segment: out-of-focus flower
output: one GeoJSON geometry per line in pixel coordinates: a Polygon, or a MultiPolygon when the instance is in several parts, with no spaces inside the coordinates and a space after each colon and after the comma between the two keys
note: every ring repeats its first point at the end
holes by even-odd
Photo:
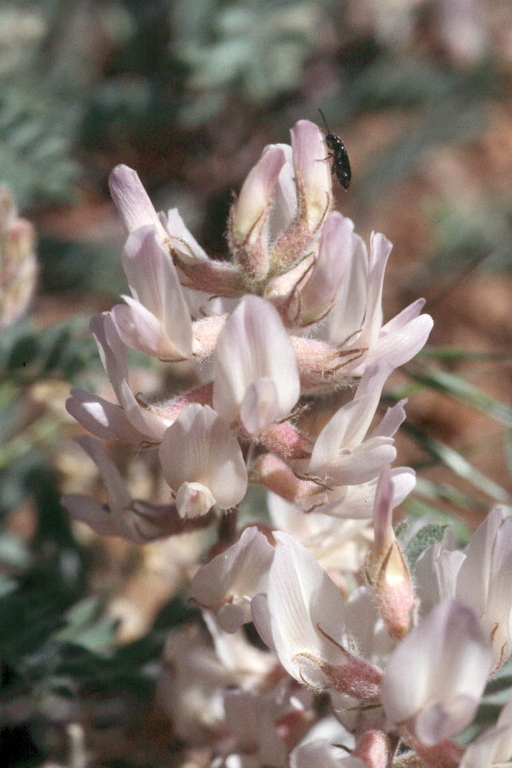
{"type": "Polygon", "coordinates": [[[445,550],[440,543],[429,548],[418,562],[416,569],[420,587],[419,595],[426,606],[433,605],[439,600],[454,598],[470,606],[481,619],[492,642],[494,671],[507,661],[512,651],[512,593],[510,587],[510,576],[512,572],[512,517],[508,507],[495,507],[475,532],[465,552],[445,550]]]}
{"type": "Polygon", "coordinates": [[[473,535],[457,575],[455,597],[471,607],[480,618],[492,641],[494,671],[507,661],[512,652],[512,594],[511,585],[512,563],[512,521],[511,510],[503,507],[495,507],[473,535]]]}
{"type": "Polygon", "coordinates": [[[38,269],[35,253],[35,235],[32,223],[22,218],[18,217],[13,197],[8,187],[0,184],[0,328],[5,328],[13,323],[26,312],[35,289],[38,269]]]}
{"type": "Polygon", "coordinates": [[[101,443],[90,436],[83,436],[76,440],[97,465],[106,488],[108,497],[108,504],[104,505],[84,495],[70,494],[62,496],[62,503],[75,518],[88,524],[96,533],[106,536],[118,536],[132,541],[137,544],[142,544],[187,530],[175,505],[154,505],[133,499],[115,465],[109,459],[101,443]]]}
{"type": "Polygon", "coordinates": [[[402,725],[427,747],[431,747],[461,732],[471,721],[475,713],[491,669],[492,658],[489,639],[479,619],[471,609],[461,603],[450,601],[440,604],[402,641],[393,653],[386,667],[382,683],[382,700],[387,717],[397,725],[402,725]]]}
{"type": "Polygon", "coordinates": [[[231,732],[236,739],[236,746],[229,758],[228,766],[242,765],[273,766],[277,768],[286,768],[288,764],[288,754],[290,749],[309,726],[311,719],[313,698],[311,694],[299,696],[294,686],[280,687],[268,693],[259,693],[237,690],[226,691],[224,701],[226,720],[231,732]],[[240,759],[240,763],[234,762],[235,755],[240,759]]]}
{"type": "Polygon", "coordinates": [[[472,743],[467,748],[460,763],[460,768],[510,768],[512,756],[512,701],[509,701],[503,708],[495,726],[487,729],[472,743]]]}

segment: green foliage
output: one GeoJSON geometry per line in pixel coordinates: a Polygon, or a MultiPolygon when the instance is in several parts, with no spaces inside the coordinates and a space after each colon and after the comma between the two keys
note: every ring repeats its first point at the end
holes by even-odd
{"type": "Polygon", "coordinates": [[[239,88],[243,98],[255,104],[265,104],[283,94],[292,92],[300,86],[305,61],[321,45],[317,32],[324,11],[319,3],[282,1],[271,3],[266,0],[246,0],[226,3],[210,0],[194,3],[194,12],[186,0],[174,4],[173,17],[177,37],[173,47],[174,56],[189,70],[186,85],[190,99],[182,111],[182,118],[186,123],[194,125],[212,118],[225,104],[232,88],[239,88]]]}
{"type": "Polygon", "coordinates": [[[409,542],[406,548],[405,553],[410,568],[413,569],[417,561],[426,549],[436,543],[440,542],[443,538],[448,525],[429,524],[420,529],[409,542]]]}
{"type": "Polygon", "coordinates": [[[37,500],[38,528],[34,541],[28,546],[11,535],[0,536],[0,601],[0,653],[1,665],[0,700],[3,705],[3,725],[8,729],[0,735],[1,747],[13,755],[21,754],[11,765],[17,768],[32,764],[23,762],[30,754],[36,765],[47,749],[49,732],[56,727],[92,717],[95,727],[102,727],[135,724],[152,696],[158,667],[155,663],[160,657],[167,635],[172,628],[198,616],[177,597],[161,610],[152,630],[139,640],[117,648],[115,637],[116,623],[105,612],[102,599],[87,594],[88,574],[87,555],[74,539],[67,513],[60,507],[58,488],[52,475],[41,467],[30,476],[30,487],[37,500]],[[20,739],[26,749],[20,748],[20,739]]]}
{"type": "Polygon", "coordinates": [[[62,202],[70,199],[72,184],[77,176],[78,166],[71,157],[76,120],[68,105],[64,105],[39,83],[14,81],[3,85],[0,95],[0,177],[3,182],[8,182],[21,206],[36,202],[62,202]]]}

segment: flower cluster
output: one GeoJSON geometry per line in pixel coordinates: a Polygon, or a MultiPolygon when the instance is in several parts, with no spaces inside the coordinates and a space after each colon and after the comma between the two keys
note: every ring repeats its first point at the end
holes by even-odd
{"type": "Polygon", "coordinates": [[[160,696],[172,719],[174,731],[189,747],[208,746],[206,765],[248,768],[292,766],[296,768],[477,765],[471,750],[487,750],[483,768],[507,751],[511,717],[505,709],[500,727],[464,752],[450,740],[472,720],[488,676],[510,656],[510,602],[504,586],[512,551],[505,512],[494,511],[466,553],[426,550],[412,576],[392,526],[392,511],[415,486],[413,470],[391,466],[396,456],[393,437],[405,416],[403,400],[376,417],[383,386],[393,370],[413,357],[424,346],[433,322],[418,300],[385,324],[381,304],[384,270],[392,247],[383,235],[373,234],[368,252],[350,220],[333,210],[332,184],[324,137],[317,125],[300,120],[291,131],[291,145],[267,146],[232,205],[228,224],[229,262],[208,258],[175,209],[158,215],[134,171],[121,165],[111,173],[111,192],[129,234],[122,255],[130,292],[120,304],[92,319],[91,328],[117,403],[76,389],[68,402],[68,411],[92,434],[79,441],[98,466],[109,494],[106,506],[84,497],[68,496],[63,500],[71,513],[105,535],[125,536],[138,544],[202,527],[219,517],[230,519],[229,534],[214,545],[207,563],[196,567],[190,585],[191,598],[203,613],[205,627],[175,632],[168,643],[169,670],[162,676],[160,696]],[[150,404],[130,388],[127,347],[168,363],[190,361],[197,370],[197,386],[150,404]],[[135,501],[98,439],[119,441],[155,455],[169,489],[167,504],[135,501]],[[251,484],[267,489],[270,521],[238,526],[236,510],[251,484]],[[345,389],[346,400],[319,428],[314,417],[320,394],[345,389]],[[252,621],[263,643],[250,644],[242,628],[252,621]],[[484,568],[486,585],[474,590],[475,573],[484,568]]]}
{"type": "Polygon", "coordinates": [[[26,312],[35,288],[37,277],[37,263],[35,253],[35,236],[32,224],[25,219],[18,217],[14,200],[10,189],[4,185],[0,185],[0,328],[4,328],[12,324],[26,312]]]}

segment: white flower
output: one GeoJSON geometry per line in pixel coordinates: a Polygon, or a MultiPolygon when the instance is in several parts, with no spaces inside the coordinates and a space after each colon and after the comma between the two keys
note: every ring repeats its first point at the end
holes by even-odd
{"type": "Polygon", "coordinates": [[[247,487],[247,471],[240,447],[235,437],[224,420],[210,406],[193,403],[183,408],[178,417],[164,434],[159,450],[159,455],[164,477],[176,494],[176,504],[181,517],[191,517],[206,514],[215,503],[222,509],[227,509],[239,503],[245,494],[247,487]]]}
{"type": "Polygon", "coordinates": [[[170,361],[188,359],[192,354],[192,324],[181,286],[172,259],[161,243],[161,239],[154,226],[146,226],[138,229],[129,235],[123,251],[123,264],[132,295],[123,297],[127,305],[116,305],[112,311],[113,318],[122,339],[126,344],[149,355],[170,361]]]}
{"type": "Polygon", "coordinates": [[[344,280],[338,293],[336,305],[327,318],[327,338],[331,344],[340,345],[347,349],[366,349],[365,354],[350,371],[352,375],[363,372],[368,365],[377,360],[385,360],[393,370],[411,359],[425,344],[433,324],[432,317],[420,313],[425,302],[421,299],[411,304],[389,322],[383,325],[382,294],[385,267],[393,245],[381,234],[375,232],[372,236],[369,258],[363,241],[359,237],[351,253],[352,257],[350,272],[344,280]]]}
{"type": "Polygon", "coordinates": [[[289,337],[275,308],[268,302],[255,296],[245,296],[226,322],[218,337],[214,357],[214,376],[213,403],[216,410],[230,424],[239,419],[249,434],[256,435],[271,424],[288,416],[300,396],[300,386],[294,350],[289,337]]]}
{"type": "Polygon", "coordinates": [[[432,606],[439,600],[454,598],[470,606],[480,618],[492,641],[493,653],[493,672],[510,657],[512,650],[512,591],[510,587],[512,568],[512,518],[507,507],[495,507],[475,532],[465,552],[447,550],[439,543],[427,549],[417,563],[416,573],[419,584],[419,595],[424,607],[432,606]]]}
{"type": "Polygon", "coordinates": [[[262,604],[257,604],[253,614],[255,623],[263,638],[267,637],[270,631],[274,648],[282,665],[298,681],[319,689],[332,689],[353,695],[361,700],[376,699],[380,679],[380,670],[353,655],[354,647],[345,630],[345,604],[335,584],[322,569],[314,557],[296,540],[284,533],[275,532],[274,536],[277,542],[276,550],[270,571],[267,597],[268,613],[266,617],[262,604]]]}
{"type": "Polygon", "coordinates": [[[274,549],[263,534],[256,527],[252,526],[244,530],[238,541],[199,569],[192,580],[191,595],[200,606],[214,611],[220,627],[226,632],[234,632],[244,623],[251,621],[250,604],[251,599],[257,592],[266,592],[268,573],[274,553],[274,549]]]}
{"type": "Polygon", "coordinates": [[[395,432],[403,416],[403,407],[395,406],[398,419],[387,416],[391,429],[377,429],[375,434],[364,439],[377,408],[383,386],[390,372],[389,366],[380,362],[366,369],[353,399],[339,409],[323,428],[315,442],[307,470],[308,474],[319,476],[329,484],[340,485],[355,485],[367,482],[373,479],[382,471],[383,467],[394,460],[396,453],[391,436],[385,432],[395,432]]]}
{"type": "Polygon", "coordinates": [[[475,532],[467,549],[466,557],[458,570],[455,597],[471,607],[480,618],[492,640],[493,652],[493,670],[497,669],[510,657],[512,650],[512,519],[506,507],[495,507],[475,532]]]}

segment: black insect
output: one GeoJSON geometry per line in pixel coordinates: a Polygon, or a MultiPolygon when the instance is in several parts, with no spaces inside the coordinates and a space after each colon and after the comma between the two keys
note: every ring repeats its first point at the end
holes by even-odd
{"type": "Polygon", "coordinates": [[[319,111],[326,128],[327,132],[325,136],[325,141],[328,147],[332,151],[328,154],[328,158],[332,158],[333,162],[331,172],[335,174],[337,179],[346,191],[350,185],[352,173],[348,154],[343,142],[340,137],[330,132],[327,122],[321,109],[319,107],[319,111]]]}

